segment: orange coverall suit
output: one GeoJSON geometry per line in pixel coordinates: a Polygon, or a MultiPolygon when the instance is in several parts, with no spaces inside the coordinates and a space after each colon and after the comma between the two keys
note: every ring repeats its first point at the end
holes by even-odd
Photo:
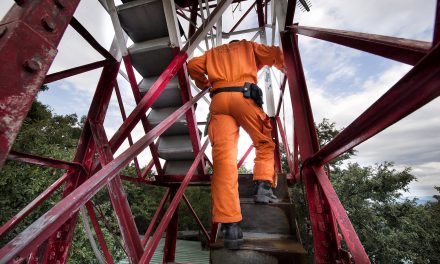
{"type": "MultiPolygon", "coordinates": [[[[274,144],[271,134],[271,126],[269,118],[255,103],[251,98],[245,98],[241,92],[221,92],[214,96],[210,105],[211,118],[209,124],[208,130],[211,143],[214,171],[211,184],[212,202],[212,222],[227,223],[238,222],[242,220],[238,190],[237,151],[240,125],[249,134],[256,149],[256,157],[254,161],[254,180],[268,181],[274,184],[275,175],[274,166],[274,144]]],[[[245,82],[257,84],[257,71],[266,65],[276,67],[280,70],[284,68],[283,56],[280,48],[273,46],[267,46],[244,40],[219,46],[205,52],[202,56],[191,59],[188,64],[188,72],[199,88],[204,89],[211,87],[211,91],[224,87],[243,86],[245,82]]]]}

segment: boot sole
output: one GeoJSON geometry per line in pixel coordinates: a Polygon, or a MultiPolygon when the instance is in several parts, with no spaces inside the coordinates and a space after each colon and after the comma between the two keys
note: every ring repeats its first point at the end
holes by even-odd
{"type": "Polygon", "coordinates": [[[274,203],[278,202],[278,199],[274,199],[264,195],[254,195],[254,202],[257,203],[263,204],[274,203]]]}
{"type": "Polygon", "coordinates": [[[224,247],[227,249],[234,250],[239,249],[242,244],[244,243],[244,239],[237,239],[235,240],[224,240],[224,247]]]}

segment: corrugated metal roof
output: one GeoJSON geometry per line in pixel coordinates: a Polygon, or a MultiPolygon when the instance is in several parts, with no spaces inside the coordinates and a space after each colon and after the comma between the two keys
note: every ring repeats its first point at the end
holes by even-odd
{"type": "MultiPolygon", "coordinates": [[[[209,264],[209,251],[203,251],[201,248],[201,242],[195,241],[177,240],[176,249],[175,262],[182,262],[198,264],[209,264]]],[[[150,263],[153,264],[158,264],[162,263],[164,242],[166,239],[162,238],[159,243],[150,263]]],[[[128,260],[123,260],[117,264],[129,264],[128,260]]]]}

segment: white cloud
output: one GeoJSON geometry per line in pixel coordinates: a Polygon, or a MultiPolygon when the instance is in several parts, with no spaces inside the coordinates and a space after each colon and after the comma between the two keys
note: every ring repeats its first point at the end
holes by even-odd
{"type": "Polygon", "coordinates": [[[368,1],[356,0],[349,1],[339,0],[332,1],[318,0],[314,0],[311,12],[307,13],[296,12],[296,16],[301,25],[349,30],[368,33],[385,35],[430,41],[432,37],[432,29],[434,20],[435,4],[435,0],[423,1],[410,0],[390,1],[372,0],[368,1]]]}

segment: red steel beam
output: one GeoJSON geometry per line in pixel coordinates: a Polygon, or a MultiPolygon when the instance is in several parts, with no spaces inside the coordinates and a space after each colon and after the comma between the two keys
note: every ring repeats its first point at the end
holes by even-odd
{"type": "Polygon", "coordinates": [[[264,16],[263,5],[263,0],[256,0],[256,9],[258,21],[258,25],[261,29],[262,28],[265,26],[264,16]]]}
{"type": "Polygon", "coordinates": [[[212,244],[216,242],[219,226],[219,223],[212,223],[210,235],[210,239],[209,243],[212,244]]]}
{"type": "Polygon", "coordinates": [[[142,243],[142,247],[145,248],[149,239],[150,235],[153,230],[153,229],[157,222],[159,216],[164,207],[165,204],[170,194],[171,190],[171,189],[168,188],[159,204],[153,217],[145,233],[141,243],[142,243]]]}
{"type": "MultiPolygon", "coordinates": [[[[89,120],[103,120],[109,105],[113,89],[119,69],[120,63],[115,62],[104,67],[96,89],[88,115],[87,119],[82,132],[74,159],[75,162],[81,163],[88,173],[83,173],[69,172],[74,174],[69,178],[62,196],[63,199],[70,194],[89,177],[90,171],[93,164],[95,149],[95,145],[92,137],[89,120]]],[[[48,245],[44,252],[42,259],[42,263],[66,263],[72,243],[73,235],[77,221],[78,212],[73,212],[70,218],[63,222],[62,226],[51,229],[52,234],[48,240],[48,245]]]]}
{"type": "Polygon", "coordinates": [[[99,223],[97,219],[96,215],[94,211],[92,202],[88,201],[86,204],[86,208],[93,226],[100,245],[107,263],[108,264],[114,264],[113,258],[112,257],[109,251],[102,232],[99,226],[99,223]]]}
{"type": "Polygon", "coordinates": [[[264,24],[267,24],[268,12],[268,6],[269,0],[266,0],[265,3],[264,8],[265,6],[265,13],[264,20],[264,24]]]}
{"type": "Polygon", "coordinates": [[[44,80],[44,84],[46,84],[76,75],[96,69],[102,67],[106,65],[111,61],[107,60],[103,60],[101,61],[100,61],[76,67],[62,71],[47,75],[45,79],[44,80]]]}
{"type": "MultiPolygon", "coordinates": [[[[107,187],[112,205],[115,211],[119,226],[124,242],[124,246],[131,263],[137,263],[142,255],[143,250],[139,236],[139,233],[135,224],[133,216],[125,193],[122,186],[122,182],[118,174],[112,180],[107,183],[107,187]]],[[[94,121],[90,120],[90,124],[95,144],[98,152],[101,165],[104,166],[113,160],[113,154],[108,143],[107,137],[102,123],[94,123],[94,121]]]]}
{"type": "MultiPolygon", "coordinates": [[[[116,81],[115,88],[115,92],[117,99],[119,107],[121,113],[122,119],[124,122],[126,119],[126,114],[119,87],[118,83],[116,81]]],[[[141,172],[139,164],[137,157],[136,158],[135,156],[134,161],[136,172],[138,177],[142,177],[141,174],[141,172]]],[[[129,147],[133,145],[133,141],[130,133],[128,136],[129,147]]]]}
{"type": "MultiPolygon", "coordinates": [[[[0,264],[7,263],[18,257],[27,257],[35,247],[39,245],[50,236],[49,230],[53,230],[58,228],[69,219],[76,214],[80,207],[93,197],[100,189],[117,175],[129,162],[175,122],[196,102],[208,91],[206,90],[201,92],[190,101],[185,104],[168,117],[115,159],[106,165],[100,170],[58,203],[22,232],[2,248],[0,250],[0,264]]],[[[204,149],[199,154],[204,152],[204,149]]]]}
{"type": "Polygon", "coordinates": [[[294,140],[293,149],[294,147],[293,156],[294,169],[294,174],[295,178],[298,182],[300,181],[298,172],[299,164],[298,156],[299,154],[299,145],[296,132],[294,127],[294,134],[293,138],[294,140]]]}
{"type": "Polygon", "coordinates": [[[252,10],[255,5],[256,5],[257,1],[255,1],[249,8],[236,23],[227,34],[230,34],[235,31],[235,30],[241,23],[244,19],[252,10]]]}
{"type": "Polygon", "coordinates": [[[410,114],[431,101],[440,95],[440,66],[438,62],[440,61],[440,44],[438,44],[424,58],[363,113],[318,152],[313,156],[313,161],[323,165],[361,143],[410,114]]]}
{"type": "Polygon", "coordinates": [[[0,113],[0,168],[2,167],[31,105],[57,53],[57,47],[80,0],[66,1],[61,9],[54,1],[44,0],[26,1],[21,6],[15,5],[10,9],[3,19],[0,28],[0,101],[1,108],[0,113]]]}
{"type": "Polygon", "coordinates": [[[135,183],[142,183],[150,185],[157,185],[155,181],[153,181],[142,179],[137,177],[133,177],[124,175],[121,174],[120,176],[121,180],[127,181],[135,183]]]}
{"type": "Polygon", "coordinates": [[[149,263],[152,257],[161,238],[163,233],[171,220],[171,218],[176,210],[180,201],[181,200],[185,190],[189,183],[196,169],[198,164],[201,160],[204,152],[210,140],[206,140],[201,150],[194,160],[194,161],[184,178],[168,208],[162,220],[156,230],[151,241],[148,245],[139,263],[142,264],[149,263]]]}
{"type": "Polygon", "coordinates": [[[188,38],[191,38],[194,34],[196,30],[197,18],[197,9],[198,3],[199,2],[195,1],[194,2],[191,9],[190,16],[190,20],[188,32],[188,38]]]}
{"type": "Polygon", "coordinates": [[[432,46],[430,42],[419,41],[379,35],[362,33],[342,30],[328,29],[312,27],[292,26],[292,29],[299,34],[335,43],[356,49],[401,62],[412,65],[415,65],[421,58],[425,56],[432,46]]]}
{"type": "Polygon", "coordinates": [[[15,151],[12,150],[8,155],[8,160],[12,160],[17,161],[24,162],[40,166],[53,168],[67,170],[71,169],[72,170],[79,170],[83,169],[81,165],[82,164],[67,161],[44,157],[34,155],[15,151]]]}
{"type": "Polygon", "coordinates": [[[112,137],[109,141],[113,152],[115,152],[123,142],[128,135],[144,115],[154,102],[158,98],[160,94],[169,82],[175,75],[179,69],[185,62],[188,56],[185,52],[180,52],[171,62],[144,96],[132,112],[127,118],[121,126],[112,137]]]}
{"type": "Polygon", "coordinates": [[[288,0],[287,8],[286,12],[285,27],[283,28],[287,29],[291,24],[292,26],[293,22],[296,6],[297,4],[297,1],[295,0],[288,0]]]}
{"type": "Polygon", "coordinates": [[[243,164],[249,154],[252,150],[254,146],[252,145],[254,144],[251,144],[245,153],[239,161],[237,165],[238,170],[243,164]]]}
{"type": "Polygon", "coordinates": [[[205,153],[205,160],[212,169],[213,167],[213,165],[211,161],[207,155],[205,153]]]}
{"type": "Polygon", "coordinates": [[[440,41],[440,0],[438,0],[437,3],[435,19],[434,25],[433,40],[433,46],[437,45],[440,41]]]}
{"type": "Polygon", "coordinates": [[[42,203],[54,193],[70,176],[71,174],[65,173],[44,191],[39,195],[30,203],[17,214],[7,222],[0,228],[0,239],[8,232],[18,224],[38,206],[42,203]]]}
{"type": "Polygon", "coordinates": [[[283,144],[286,157],[290,171],[291,174],[294,175],[295,170],[293,161],[292,160],[290,149],[288,144],[287,137],[284,130],[281,120],[279,116],[276,117],[276,123],[277,121],[279,131],[282,139],[283,144]]]}
{"type": "Polygon", "coordinates": [[[110,60],[114,60],[114,59],[113,55],[109,53],[110,52],[99,44],[99,43],[87,30],[75,17],[72,17],[70,24],[89,44],[105,58],[110,60]]]}
{"type": "Polygon", "coordinates": [[[287,77],[288,76],[284,75],[280,88],[280,94],[277,106],[276,115],[274,116],[278,117],[281,109],[281,106],[283,102],[284,93],[286,84],[287,82],[287,77]]]}
{"type": "Polygon", "coordinates": [[[151,171],[152,168],[154,164],[154,162],[155,161],[151,160],[144,169],[141,174],[141,178],[144,179],[146,178],[151,171]]]}
{"type": "MultiPolygon", "coordinates": [[[[197,156],[200,150],[200,137],[196,119],[194,107],[191,107],[185,114],[188,129],[193,151],[195,156],[197,156]]],[[[182,102],[185,103],[190,99],[191,95],[190,80],[188,79],[188,75],[186,65],[185,63],[178,72],[178,76],[179,84],[181,91],[182,102]]],[[[203,156],[198,168],[198,172],[203,175],[206,173],[204,161],[204,156],[203,156]]],[[[179,51],[175,49],[176,53],[179,51]]]]}
{"type": "MultiPolygon", "coordinates": [[[[169,177],[166,175],[159,177],[156,174],[155,176],[159,180],[149,180],[141,179],[136,177],[132,177],[124,175],[120,175],[121,180],[127,181],[135,183],[158,186],[163,187],[172,187],[179,183],[183,180],[185,175],[177,176],[171,176],[169,177]],[[162,177],[166,179],[161,179],[162,177]]],[[[203,178],[198,176],[196,175],[195,174],[191,180],[191,185],[194,186],[205,186],[210,185],[210,180],[209,176],[203,176],[203,178]],[[199,180],[202,178],[203,180],[204,181],[199,180]]]]}
{"type": "Polygon", "coordinates": [[[330,205],[332,212],[335,216],[339,224],[339,228],[344,236],[346,244],[352,255],[356,263],[370,263],[368,256],[365,251],[348,217],[346,212],[339,199],[329,179],[324,170],[323,166],[313,166],[313,169],[321,186],[326,198],[330,205]]]}
{"type": "Polygon", "coordinates": [[[200,229],[205,237],[207,242],[208,242],[211,240],[209,235],[207,231],[203,225],[203,224],[200,219],[197,215],[195,211],[185,194],[183,194],[183,199],[185,203],[190,211],[190,212],[196,221],[200,229]]]}
{"type": "Polygon", "coordinates": [[[272,135],[272,139],[275,145],[274,151],[274,155],[275,167],[276,173],[281,173],[282,169],[281,162],[280,153],[279,142],[277,125],[276,120],[275,118],[270,118],[270,121],[272,129],[271,133],[272,135]]]}
{"type": "MultiPolygon", "coordinates": [[[[183,181],[185,175],[164,175],[160,177],[158,177],[156,178],[156,182],[161,183],[179,183],[183,181]]],[[[192,177],[191,182],[210,182],[210,175],[197,175],[197,174],[192,177]]]]}
{"type": "MultiPolygon", "coordinates": [[[[123,57],[124,63],[127,73],[129,79],[130,87],[132,88],[132,92],[134,96],[135,100],[135,101],[138,105],[142,98],[139,89],[134,72],[134,70],[131,59],[130,55],[127,55],[123,57]]],[[[159,175],[163,175],[163,170],[161,164],[159,160],[157,149],[155,143],[150,144],[150,151],[157,171],[159,175]]],[[[149,125],[147,119],[145,115],[142,115],[141,118],[142,125],[146,134],[150,129],[149,130],[149,125]]],[[[127,136],[131,134],[129,132],[127,136]]],[[[126,120],[125,118],[124,122],[124,124],[126,120]]]]}
{"type": "MultiPolygon", "coordinates": [[[[174,263],[175,261],[175,256],[177,237],[178,227],[179,211],[179,207],[180,203],[178,203],[176,208],[166,229],[166,234],[164,246],[163,251],[163,263],[174,263]]],[[[175,186],[169,189],[171,189],[170,198],[169,196],[170,204],[171,204],[173,199],[176,194],[176,188],[175,186]]]]}
{"type": "MultiPolygon", "coordinates": [[[[319,145],[309,98],[300,56],[296,39],[296,35],[289,31],[285,31],[281,33],[281,39],[285,61],[288,70],[287,74],[289,83],[289,87],[296,132],[299,140],[300,151],[302,160],[305,161],[315,153],[319,149],[319,145]]],[[[334,233],[334,229],[330,220],[332,216],[328,203],[322,198],[324,194],[314,173],[310,166],[304,166],[302,170],[305,181],[307,203],[309,207],[309,214],[313,236],[314,252],[314,258],[316,263],[334,263],[340,259],[337,255],[338,250],[338,234],[334,233]]],[[[308,165],[304,161],[303,165],[308,165]]]]}

